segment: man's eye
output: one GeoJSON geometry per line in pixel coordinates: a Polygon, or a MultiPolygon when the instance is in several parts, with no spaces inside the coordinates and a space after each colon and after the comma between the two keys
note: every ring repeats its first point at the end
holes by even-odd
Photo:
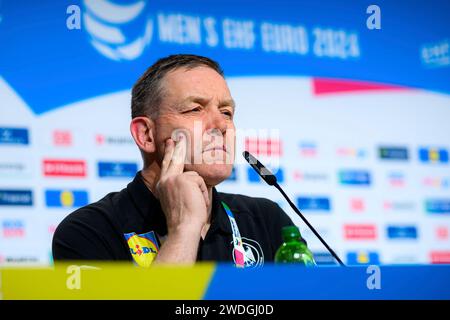
{"type": "Polygon", "coordinates": [[[194,113],[199,112],[201,111],[201,107],[195,107],[195,108],[187,110],[188,111],[181,112],[184,113],[194,113]]]}
{"type": "Polygon", "coordinates": [[[232,112],[228,111],[223,111],[222,113],[226,115],[227,116],[232,117],[233,116],[232,112]]]}

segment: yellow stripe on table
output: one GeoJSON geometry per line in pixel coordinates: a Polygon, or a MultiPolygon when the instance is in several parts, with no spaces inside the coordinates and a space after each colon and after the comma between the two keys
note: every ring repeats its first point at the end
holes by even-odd
{"type": "Polygon", "coordinates": [[[82,263],[60,264],[54,267],[44,268],[0,268],[0,290],[1,298],[6,300],[27,299],[169,299],[202,299],[215,270],[215,264],[203,263],[190,267],[170,266],[155,266],[148,268],[141,268],[130,264],[100,263],[84,262],[82,263]]]}

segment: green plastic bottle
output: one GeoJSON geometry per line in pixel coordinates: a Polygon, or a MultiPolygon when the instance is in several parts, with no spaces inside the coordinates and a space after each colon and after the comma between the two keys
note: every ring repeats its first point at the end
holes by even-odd
{"type": "Polygon", "coordinates": [[[280,247],[277,251],[275,255],[275,263],[297,263],[304,266],[311,267],[316,266],[313,256],[312,252],[307,248],[306,244],[301,241],[301,235],[299,230],[297,226],[287,226],[282,228],[282,235],[284,243],[280,247]]]}

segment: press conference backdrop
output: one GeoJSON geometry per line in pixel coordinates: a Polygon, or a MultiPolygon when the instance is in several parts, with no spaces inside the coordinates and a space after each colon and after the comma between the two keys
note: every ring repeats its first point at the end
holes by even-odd
{"type": "MultiPolygon", "coordinates": [[[[140,155],[129,133],[131,87],[140,74],[158,58],[172,53],[192,53],[212,57],[221,63],[237,106],[235,120],[238,129],[237,156],[232,176],[218,187],[219,191],[266,197],[277,202],[300,227],[319,263],[332,263],[330,256],[275,190],[265,185],[239,156],[246,149],[274,169],[281,185],[347,264],[385,264],[450,263],[450,124],[450,56],[449,52],[450,6],[448,1],[378,1],[374,7],[370,1],[138,1],[107,0],[47,1],[0,1],[0,264],[51,264],[51,238],[59,222],[72,211],[126,186],[142,166],[140,155]]],[[[259,254],[250,244],[245,248],[259,254]]]]}

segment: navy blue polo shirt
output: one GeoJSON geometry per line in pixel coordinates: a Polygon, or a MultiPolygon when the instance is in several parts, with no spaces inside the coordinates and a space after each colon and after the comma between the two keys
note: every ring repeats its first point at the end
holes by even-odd
{"type": "MultiPolygon", "coordinates": [[[[119,192],[110,193],[100,200],[79,209],[70,214],[60,223],[55,232],[52,245],[53,257],[55,261],[66,260],[111,260],[116,261],[125,260],[134,261],[140,265],[150,255],[155,256],[167,234],[166,220],[159,201],[146,186],[139,171],[132,182],[125,188],[119,192]]],[[[249,267],[261,266],[267,261],[273,261],[275,253],[282,243],[281,230],[283,226],[294,225],[288,215],[274,202],[267,199],[218,192],[213,187],[211,220],[211,224],[204,240],[200,238],[198,248],[197,261],[233,262],[233,239],[230,221],[220,201],[225,202],[232,211],[239,229],[245,252],[245,264],[249,267]]]]}

